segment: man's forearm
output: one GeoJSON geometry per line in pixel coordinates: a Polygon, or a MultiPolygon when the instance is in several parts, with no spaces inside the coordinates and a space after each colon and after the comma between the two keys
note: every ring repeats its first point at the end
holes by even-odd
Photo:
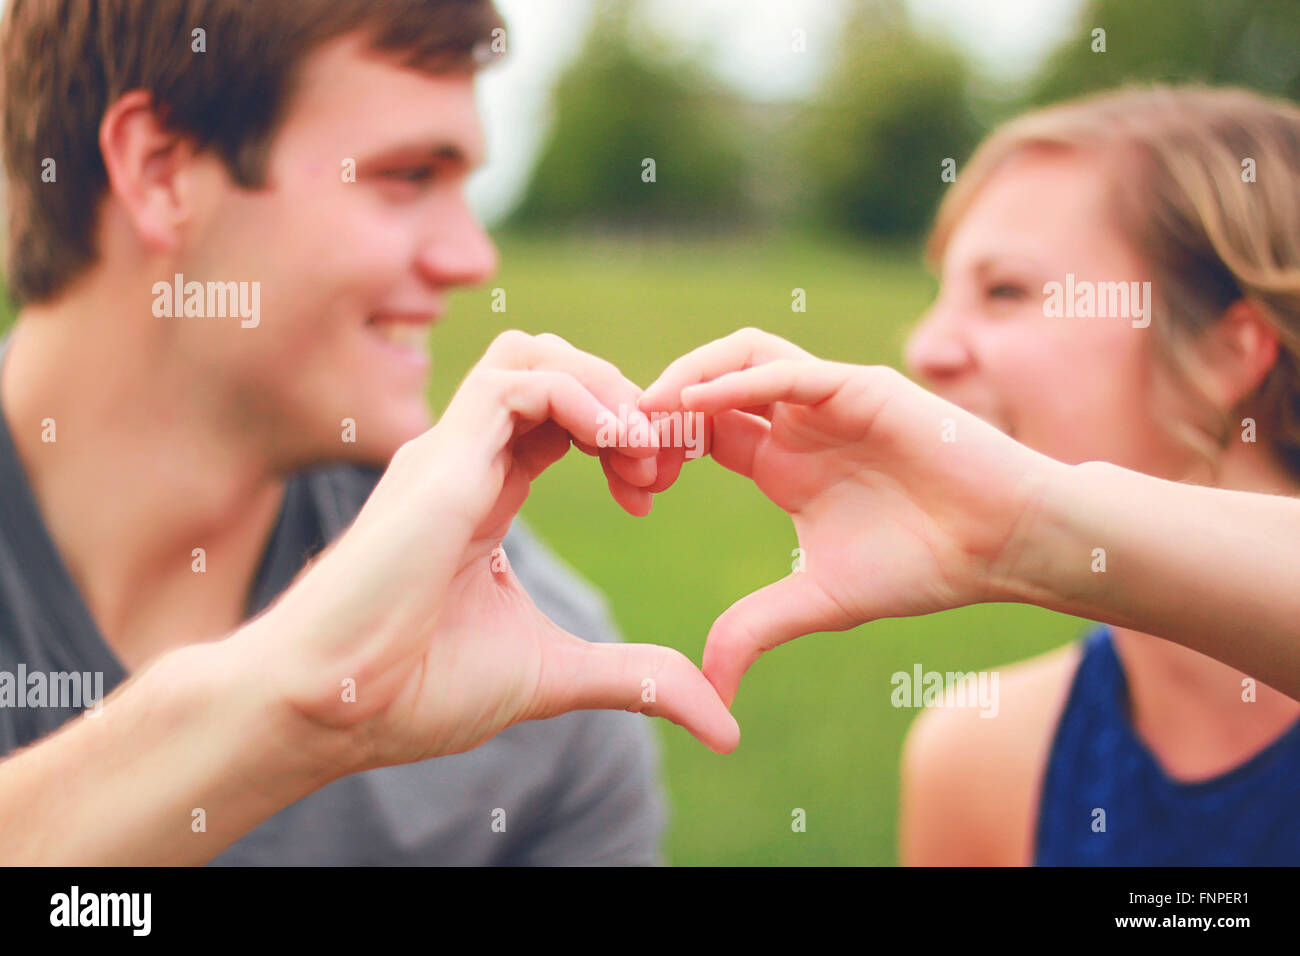
{"type": "Polygon", "coordinates": [[[1300,700],[1300,587],[1296,584],[1300,558],[1300,499],[1238,492],[1165,481],[1100,462],[1053,469],[1039,508],[1026,522],[1012,589],[1015,599],[1164,637],[1220,660],[1300,700]]]}
{"type": "Polygon", "coordinates": [[[109,697],[97,717],[78,717],[57,732],[0,762],[0,863],[8,865],[135,865],[190,864],[207,861],[271,815],[329,781],[328,761],[267,692],[260,674],[249,672],[235,645],[222,642],[184,648],[165,656],[109,697]]]}

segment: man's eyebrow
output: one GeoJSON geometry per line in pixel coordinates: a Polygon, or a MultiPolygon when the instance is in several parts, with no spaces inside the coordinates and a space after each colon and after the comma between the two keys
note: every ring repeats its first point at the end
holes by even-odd
{"type": "Polygon", "coordinates": [[[461,144],[450,141],[426,141],[422,140],[396,143],[378,148],[362,159],[362,162],[375,162],[395,155],[412,156],[460,165],[470,169],[476,168],[484,163],[485,158],[481,152],[477,150],[470,152],[461,144]]]}

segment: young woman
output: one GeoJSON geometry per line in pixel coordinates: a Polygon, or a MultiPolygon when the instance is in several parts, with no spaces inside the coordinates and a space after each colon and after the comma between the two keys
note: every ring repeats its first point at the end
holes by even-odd
{"type": "MultiPolygon", "coordinates": [[[[1300,704],[1221,660],[1276,675],[1295,694],[1295,637],[1294,567],[1271,562],[1266,511],[1282,515],[1276,533],[1295,536],[1294,502],[1270,509],[1258,495],[1218,498],[1189,487],[1160,493],[1109,466],[1080,465],[1066,477],[1017,444],[992,441],[984,424],[923,401],[890,376],[813,362],[770,341],[719,345],[681,360],[643,397],[643,409],[674,403],[717,414],[714,458],[749,475],[794,517],[810,569],[741,601],[714,625],[704,669],[729,701],[744,670],[761,651],[803,633],[985,600],[1024,600],[1113,620],[1078,643],[1002,671],[999,720],[959,709],[926,711],[910,733],[904,752],[901,840],[905,864],[1295,864],[1300,856],[1300,704]],[[1251,602],[1240,568],[1249,562],[1271,602],[1251,602]],[[1174,643],[1140,629],[1162,621],[1176,628],[1174,643]],[[1105,495],[1131,492],[1147,512],[1105,495]],[[1179,523],[1207,524],[1208,534],[1186,534],[1179,523]],[[1124,522],[1097,521],[1107,508],[1124,522]]],[[[1028,115],[995,132],[961,172],[939,215],[930,248],[941,270],[941,294],[908,343],[907,360],[922,382],[1006,434],[1061,463],[1107,462],[1161,478],[1282,496],[1300,488],[1300,109],[1234,90],[1156,89],[1090,98],[1028,115]]]]}
{"type": "MultiPolygon", "coordinates": [[[[930,250],[941,264],[942,292],[909,343],[907,359],[922,381],[1028,445],[1066,463],[1102,460],[1160,477],[1281,495],[1300,489],[1300,110],[1238,90],[1126,91],[1026,115],[994,134],[971,161],[939,215],[930,250]],[[1045,315],[1044,292],[1092,282],[1093,306],[1045,315]],[[1101,315],[1102,283],[1128,283],[1128,314],[1101,315]]],[[[1296,864],[1300,853],[1300,703],[1211,658],[1128,627],[1100,627],[1081,642],[1008,670],[1002,679],[1004,721],[976,721],[932,711],[913,729],[905,756],[902,845],[904,862],[1021,864],[1296,864]]],[[[1104,574],[1124,576],[1123,556],[1109,554],[1104,574]]],[[[1243,605],[1237,627],[1250,629],[1254,610],[1243,605]]]]}

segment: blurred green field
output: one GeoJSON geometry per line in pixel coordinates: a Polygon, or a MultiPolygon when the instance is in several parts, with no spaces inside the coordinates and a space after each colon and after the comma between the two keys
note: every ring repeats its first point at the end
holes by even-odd
{"type": "MultiPolygon", "coordinates": [[[[673,805],[668,857],[673,864],[888,864],[896,861],[897,765],[903,735],[916,713],[890,705],[890,675],[899,670],[965,671],[1004,665],[1066,642],[1080,633],[1080,621],[1034,608],[997,604],[907,620],[879,621],[848,633],[811,636],[767,655],[753,668],[734,706],[743,741],[732,756],[714,756],[681,729],[659,720],[667,790],[673,805]],[[794,808],[806,810],[806,833],[790,828],[794,808]]],[[[497,333],[508,328],[552,332],[619,365],[631,379],[647,385],[673,357],[747,324],[773,331],[826,358],[898,365],[906,329],[933,295],[934,283],[914,253],[808,240],[653,242],[501,238],[502,268],[488,288],[456,295],[446,325],[435,334],[432,398],[441,409],[466,371],[497,333]],[[806,289],[807,313],[791,312],[791,289],[806,289]],[[505,289],[507,312],[491,311],[493,288],[505,289]]],[[[600,468],[574,452],[540,480],[524,509],[525,518],[572,566],[603,590],[628,641],[668,643],[699,662],[707,630],[717,614],[742,595],[789,572],[796,539],[789,521],[742,479],[706,461],[693,464],[647,519],[630,518],[609,499],[600,468]]]]}

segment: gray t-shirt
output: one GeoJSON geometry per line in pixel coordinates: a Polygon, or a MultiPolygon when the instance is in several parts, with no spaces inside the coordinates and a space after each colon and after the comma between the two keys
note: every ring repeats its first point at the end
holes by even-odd
{"type": "MultiPolygon", "coordinates": [[[[590,711],[514,726],[472,752],[365,772],[339,779],[277,813],[213,860],[224,865],[307,865],[658,864],[666,810],[658,779],[658,752],[649,717],[618,711],[590,711]]],[[[32,673],[102,672],[104,695],[125,679],[123,667],[100,634],[45,525],[0,408],[0,680],[7,671],[12,690],[23,667],[30,683],[32,673]]],[[[349,526],[381,472],[356,466],[332,466],[296,474],[288,483],[284,503],[249,595],[249,618],[280,594],[308,559],[349,526]]],[[[541,610],[570,632],[593,641],[619,640],[602,597],[565,566],[517,521],[503,545],[514,572],[541,610]]],[[[80,712],[55,706],[53,684],[47,684],[46,707],[0,703],[0,756],[38,740],[80,712]]]]}

